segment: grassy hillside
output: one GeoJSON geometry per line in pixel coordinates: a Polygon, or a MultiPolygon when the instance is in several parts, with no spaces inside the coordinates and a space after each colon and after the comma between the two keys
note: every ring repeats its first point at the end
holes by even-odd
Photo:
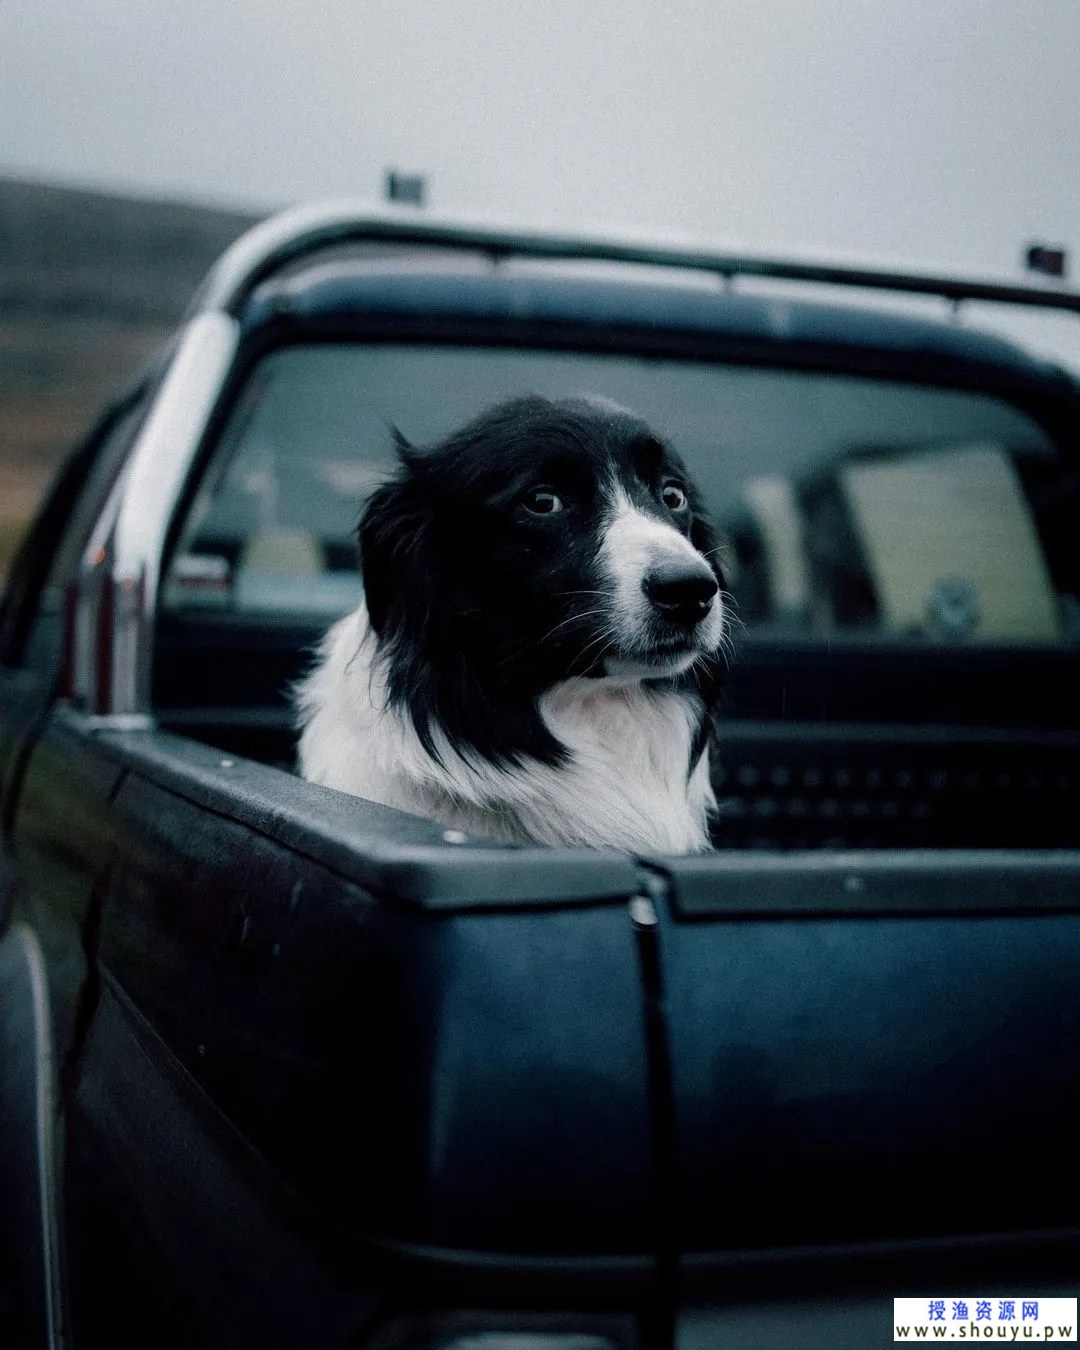
{"type": "Polygon", "coordinates": [[[187,204],[148,201],[0,178],[0,573],[2,577],[27,521],[60,461],[105,402],[129,382],[180,318],[199,280],[222,249],[255,218],[187,204]]]}

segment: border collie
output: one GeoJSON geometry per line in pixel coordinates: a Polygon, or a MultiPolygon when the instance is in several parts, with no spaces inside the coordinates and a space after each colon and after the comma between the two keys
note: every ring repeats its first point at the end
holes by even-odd
{"type": "Polygon", "coordinates": [[[309,779],[501,841],[685,852],[708,849],[708,818],[715,805],[707,763],[712,717],[721,682],[725,616],[715,541],[681,460],[640,418],[606,400],[524,398],[496,406],[433,448],[416,449],[395,432],[401,471],[370,498],[358,529],[366,599],[328,632],[313,671],[298,688],[301,773],[309,779]]]}

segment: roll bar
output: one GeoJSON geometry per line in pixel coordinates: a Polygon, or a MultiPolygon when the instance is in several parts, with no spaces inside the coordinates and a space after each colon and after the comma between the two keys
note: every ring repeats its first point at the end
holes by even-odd
{"type": "Polygon", "coordinates": [[[241,236],[220,258],[196,296],[196,307],[237,314],[253,288],[274,270],[322,248],[351,243],[386,243],[437,247],[484,253],[496,260],[519,259],[599,261],[699,271],[727,279],[750,277],[937,296],[954,303],[971,300],[1080,312],[1080,292],[871,266],[730,251],[692,242],[655,243],[617,232],[582,234],[416,214],[414,210],[343,201],[300,207],[266,220],[241,236]]]}

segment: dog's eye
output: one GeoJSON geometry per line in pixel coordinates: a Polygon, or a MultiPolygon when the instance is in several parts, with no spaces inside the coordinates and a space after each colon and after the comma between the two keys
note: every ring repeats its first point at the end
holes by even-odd
{"type": "Polygon", "coordinates": [[[684,489],[677,483],[669,482],[662,488],[662,499],[665,506],[671,511],[679,511],[685,508],[688,502],[684,489]]]}
{"type": "Polygon", "coordinates": [[[565,508],[562,501],[552,490],[545,488],[535,488],[526,493],[523,499],[523,505],[529,513],[537,515],[550,515],[561,511],[565,508]]]}

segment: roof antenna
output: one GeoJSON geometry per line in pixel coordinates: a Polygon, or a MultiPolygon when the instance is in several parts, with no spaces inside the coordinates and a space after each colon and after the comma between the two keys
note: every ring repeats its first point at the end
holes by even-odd
{"type": "Polygon", "coordinates": [[[386,201],[423,208],[426,203],[427,187],[426,176],[422,174],[401,172],[395,169],[387,169],[384,176],[384,193],[386,201]]]}
{"type": "Polygon", "coordinates": [[[1065,247],[1058,245],[1050,245],[1040,242],[1035,242],[1028,245],[1024,254],[1024,263],[1027,270],[1055,280],[1065,281],[1068,271],[1068,254],[1065,247]]]}

